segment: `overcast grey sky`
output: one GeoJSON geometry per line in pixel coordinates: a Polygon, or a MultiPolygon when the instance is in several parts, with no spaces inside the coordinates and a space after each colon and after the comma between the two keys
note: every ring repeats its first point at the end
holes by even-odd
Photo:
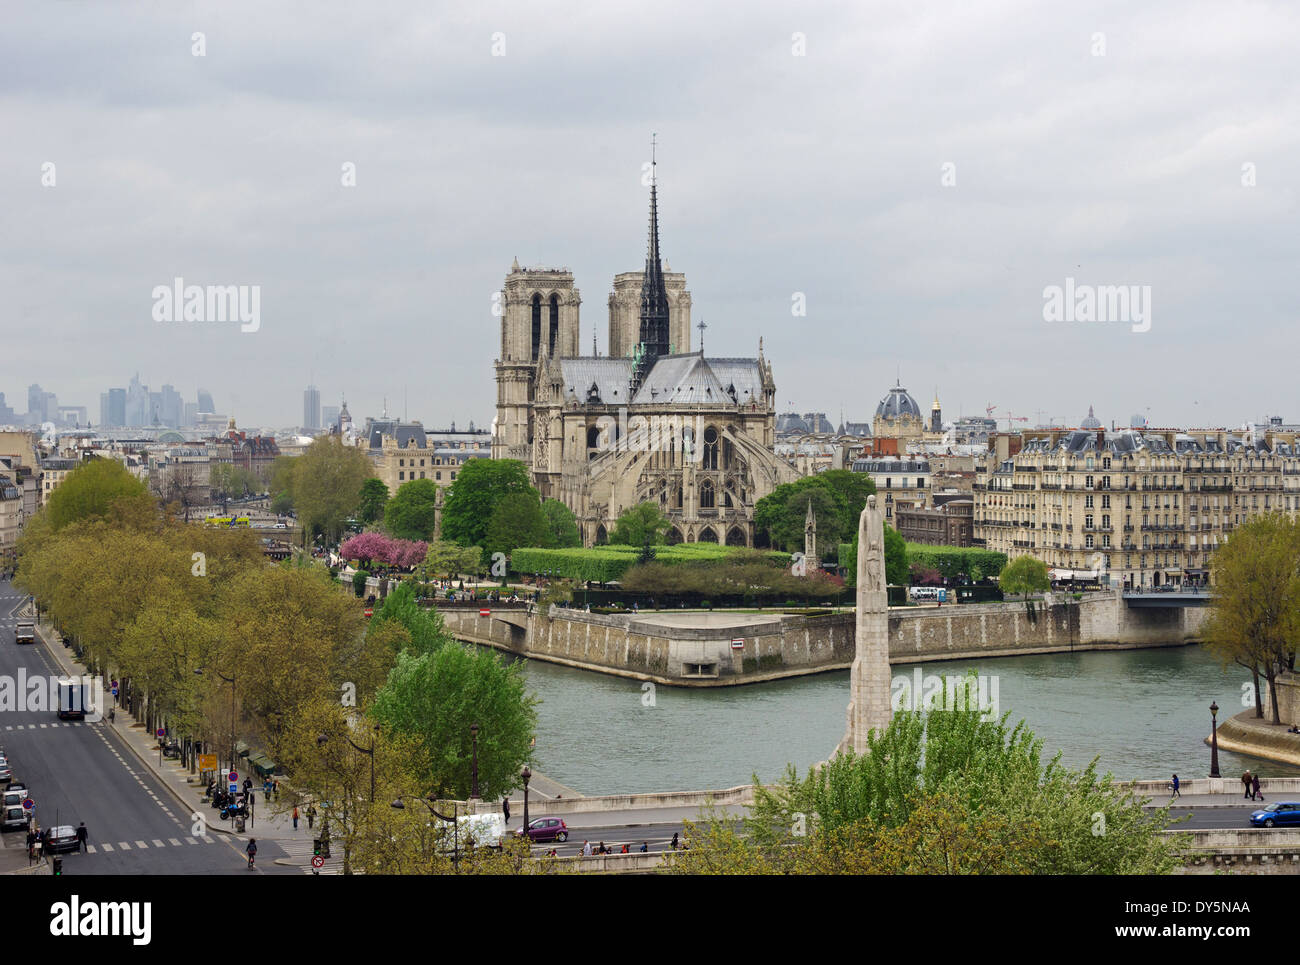
{"type": "Polygon", "coordinates": [[[274,426],[300,422],[302,388],[313,379],[329,405],[345,392],[355,418],[389,408],[431,425],[492,419],[499,326],[491,301],[512,261],[570,267],[582,293],[582,349],[607,348],[607,296],[615,273],[643,267],[647,192],[640,182],[652,130],[658,133],[662,250],[674,271],[685,271],[709,354],[754,355],[761,335],[776,375],[779,407],[866,420],[897,375],[925,406],[937,386],[946,415],[983,414],[985,406],[1077,424],[1092,403],[1105,423],[1149,410],[1153,424],[1234,425],[1275,413],[1300,422],[1295,375],[1300,5],[1292,3],[791,3],[223,3],[39,3],[6,5],[0,47],[0,290],[3,294],[0,390],[22,411],[29,381],[99,416],[99,393],[138,372],[155,390],[169,380],[190,401],[201,384],[244,424],[274,426]],[[236,323],[155,322],[151,291],[180,275],[188,284],[261,286],[261,329],[244,334],[236,323]],[[1076,284],[1151,286],[1150,331],[1121,322],[1044,322],[1044,288],[1076,284]],[[793,293],[805,293],[807,316],[791,316],[793,293]],[[343,163],[355,163],[356,187],[341,185],[343,163]]]}

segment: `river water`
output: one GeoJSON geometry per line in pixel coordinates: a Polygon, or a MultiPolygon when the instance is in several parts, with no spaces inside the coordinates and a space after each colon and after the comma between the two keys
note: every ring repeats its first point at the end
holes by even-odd
{"type": "MultiPolygon", "coordinates": [[[[754,775],[765,782],[777,779],[791,762],[804,774],[811,764],[827,759],[843,735],[849,690],[847,670],[732,688],[690,689],[649,685],[642,682],[531,660],[526,671],[530,689],[540,698],[535,767],[550,777],[586,795],[731,787],[750,782],[754,775]]],[[[1221,719],[1242,711],[1242,686],[1251,680],[1239,667],[1224,671],[1199,645],[1172,648],[1023,656],[893,666],[894,679],[922,674],[959,675],[971,670],[986,676],[990,698],[995,679],[999,710],[1010,711],[1012,723],[1023,718],[1043,742],[1045,759],[1060,750],[1064,763],[1081,768],[1097,755],[1100,769],[1124,778],[1205,777],[1209,770],[1209,704],[1218,702],[1221,719]]],[[[1264,776],[1300,776],[1300,768],[1220,751],[1221,774],[1231,778],[1247,768],[1264,776]]]]}

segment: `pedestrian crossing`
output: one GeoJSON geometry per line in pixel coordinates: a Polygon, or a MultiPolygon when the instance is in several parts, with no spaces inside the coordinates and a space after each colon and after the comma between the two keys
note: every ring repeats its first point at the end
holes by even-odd
{"type": "Polygon", "coordinates": [[[56,721],[44,723],[39,723],[6,725],[3,729],[10,731],[27,729],[31,730],[62,727],[76,727],[81,726],[94,721],[79,720],[77,721],[56,721]]]}
{"type": "Polygon", "coordinates": [[[88,854],[104,853],[127,852],[134,850],[149,850],[150,848],[183,847],[194,845],[215,843],[215,838],[209,834],[197,837],[191,836],[185,836],[183,840],[173,837],[165,840],[156,838],[149,840],[122,841],[114,843],[106,842],[99,844],[86,844],[86,850],[88,854]]]}

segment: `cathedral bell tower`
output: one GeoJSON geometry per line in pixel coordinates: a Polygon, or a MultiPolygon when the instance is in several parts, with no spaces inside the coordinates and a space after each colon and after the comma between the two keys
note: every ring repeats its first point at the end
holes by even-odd
{"type": "Polygon", "coordinates": [[[498,390],[496,429],[492,444],[492,457],[518,459],[530,465],[530,449],[533,435],[532,406],[539,359],[575,357],[579,355],[579,310],[581,299],[571,271],[563,268],[521,268],[516,258],[506,279],[495,312],[501,316],[501,348],[495,367],[498,390]]]}

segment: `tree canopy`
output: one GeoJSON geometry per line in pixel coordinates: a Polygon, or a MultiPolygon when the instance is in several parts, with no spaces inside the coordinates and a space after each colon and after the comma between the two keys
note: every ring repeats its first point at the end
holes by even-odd
{"type": "Polygon", "coordinates": [[[609,543],[637,546],[657,545],[662,544],[670,523],[655,503],[647,501],[625,510],[618,517],[613,531],[609,537],[609,543]]]}
{"type": "Polygon", "coordinates": [[[484,545],[487,537],[487,529],[498,501],[509,494],[527,494],[539,499],[538,494],[531,484],[527,467],[518,460],[479,459],[469,460],[460,467],[456,479],[448,489],[444,503],[441,534],[443,538],[463,546],[484,545]]]}
{"type": "Polygon", "coordinates": [[[546,530],[543,548],[570,548],[582,546],[582,541],[575,515],[562,501],[551,498],[543,501],[541,507],[546,530]]]}
{"type": "Polygon", "coordinates": [[[152,512],[155,505],[146,485],[130,474],[122,464],[114,459],[95,458],[86,461],[69,473],[49,497],[46,508],[49,524],[53,530],[57,531],[72,523],[84,520],[108,518],[116,505],[123,512],[141,511],[152,512]]]}
{"type": "Polygon", "coordinates": [[[378,478],[371,478],[366,480],[362,487],[360,503],[357,513],[357,517],[362,523],[369,524],[378,522],[384,518],[385,507],[390,497],[390,492],[386,484],[378,478]]]}
{"type": "Polygon", "coordinates": [[[417,479],[403,483],[388,502],[384,512],[384,524],[389,533],[398,538],[412,540],[430,540],[435,531],[439,486],[431,479],[417,479]]]}
{"type": "Polygon", "coordinates": [[[358,509],[363,484],[371,475],[372,466],[368,457],[358,448],[345,445],[338,436],[320,436],[295,461],[292,479],[292,499],[306,539],[316,533],[322,533],[332,542],[343,533],[347,521],[358,509]]]}
{"type": "Polygon", "coordinates": [[[535,496],[523,493],[512,493],[503,497],[496,503],[488,527],[484,549],[489,554],[502,553],[508,556],[518,547],[531,547],[546,545],[548,532],[541,505],[535,496]]]}
{"type": "Polygon", "coordinates": [[[756,503],[754,513],[755,526],[760,538],[776,548],[791,552],[803,549],[806,517],[810,501],[816,518],[819,549],[824,553],[831,553],[839,543],[851,541],[855,536],[860,515],[868,496],[875,491],[874,482],[865,474],[842,470],[831,470],[775,487],[773,492],[756,503]]]}

